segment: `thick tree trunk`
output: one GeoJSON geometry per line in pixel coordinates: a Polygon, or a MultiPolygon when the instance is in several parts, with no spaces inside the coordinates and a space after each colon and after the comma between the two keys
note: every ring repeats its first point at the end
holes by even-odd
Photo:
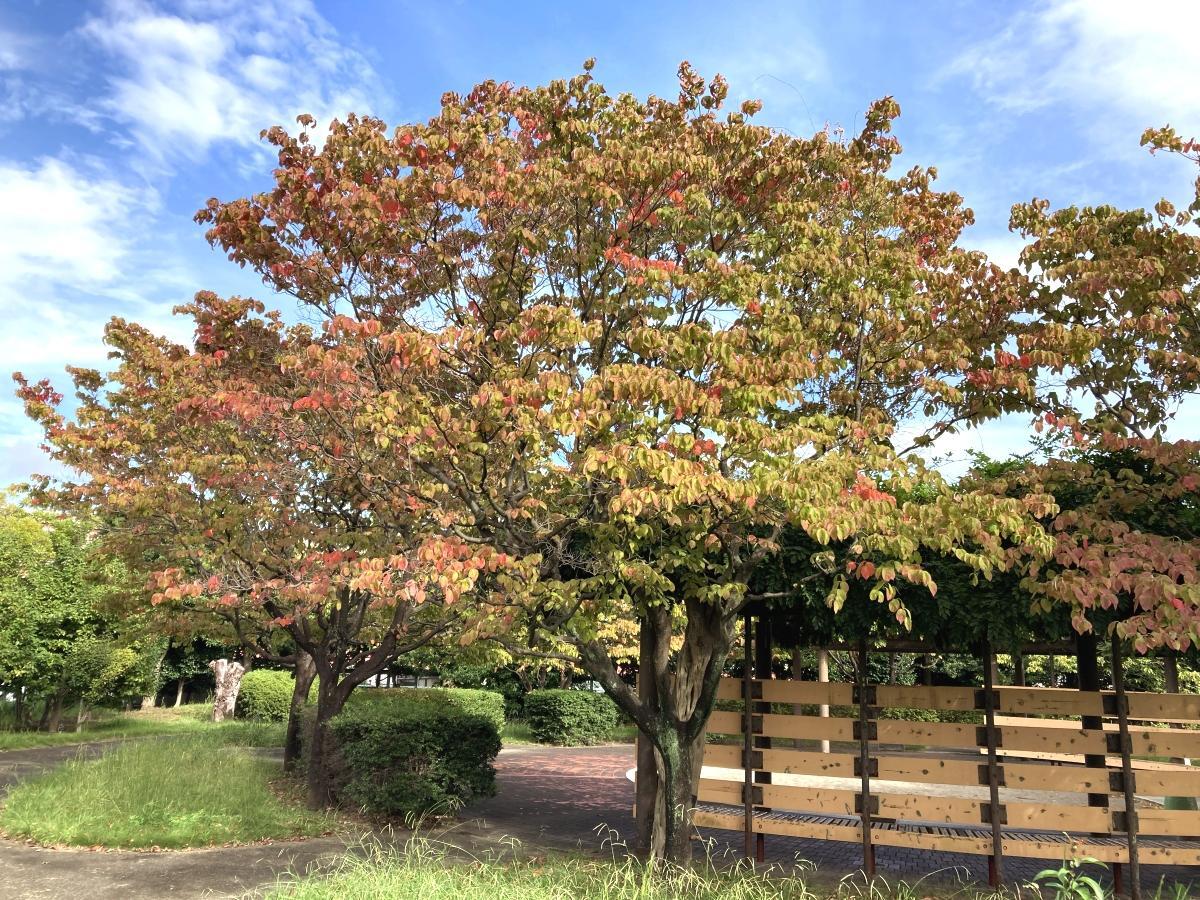
{"type": "Polygon", "coordinates": [[[308,804],[312,809],[320,809],[331,805],[335,800],[327,756],[329,749],[329,721],[340,712],[353,685],[339,684],[335,677],[319,679],[316,714],[309,737],[306,783],[308,804]]]}
{"type": "Polygon", "coordinates": [[[77,711],[75,725],[75,732],[80,733],[87,718],[86,709],[86,705],[81,697],[77,711]]]}
{"type": "Polygon", "coordinates": [[[209,666],[214,673],[216,684],[216,691],[213,710],[213,722],[220,722],[233,717],[237,697],[240,687],[240,682],[245,670],[241,664],[224,659],[211,661],[209,666]]]}
{"type": "Polygon", "coordinates": [[[50,709],[49,719],[47,725],[46,730],[50,732],[56,733],[60,730],[62,713],[65,696],[65,686],[60,686],[54,695],[50,709]]]}
{"type": "Polygon", "coordinates": [[[283,766],[286,772],[294,771],[301,752],[301,719],[310,688],[316,676],[316,668],[312,656],[301,649],[297,649],[295,668],[295,684],[290,706],[285,740],[283,766]]]}
{"type": "Polygon", "coordinates": [[[185,678],[180,677],[177,682],[177,686],[175,700],[173,705],[176,709],[181,706],[184,695],[185,683],[185,678]]]}
{"type": "Polygon", "coordinates": [[[154,670],[154,683],[151,691],[142,698],[141,708],[146,709],[153,708],[156,704],[157,693],[160,686],[161,671],[167,650],[170,646],[169,642],[159,655],[154,670]]]}
{"type": "Polygon", "coordinates": [[[702,765],[705,741],[704,732],[690,741],[682,731],[664,723],[663,728],[656,743],[657,783],[658,788],[650,849],[654,857],[680,863],[690,861],[692,846],[692,820],[702,765]]]}
{"type": "MultiPolygon", "coordinates": [[[[648,850],[652,847],[656,805],[659,793],[658,765],[655,747],[647,735],[639,733],[637,740],[635,802],[637,843],[640,848],[648,850]]],[[[658,709],[657,681],[654,675],[654,659],[655,645],[653,629],[648,620],[643,618],[640,625],[638,699],[646,708],[658,709]]]]}
{"type": "Polygon", "coordinates": [[[691,857],[692,817],[703,758],[706,725],[714,705],[721,672],[733,641],[737,618],[733,610],[697,600],[687,602],[687,616],[682,645],[676,653],[671,649],[672,613],[667,607],[653,607],[646,612],[643,648],[650,659],[641,674],[656,681],[653,693],[643,696],[621,680],[603,644],[597,641],[578,642],[581,666],[596,680],[638,727],[641,738],[653,747],[655,800],[650,824],[639,820],[639,830],[648,829],[653,857],[683,863],[691,857]]]}

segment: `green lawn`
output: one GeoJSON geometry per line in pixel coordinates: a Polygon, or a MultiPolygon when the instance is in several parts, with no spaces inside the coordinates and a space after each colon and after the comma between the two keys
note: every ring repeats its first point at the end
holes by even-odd
{"type": "Polygon", "coordinates": [[[93,760],[76,759],[39,777],[17,785],[9,794],[0,813],[0,829],[12,837],[30,838],[38,843],[123,848],[184,848],[314,835],[330,831],[336,822],[329,814],[309,812],[293,797],[285,796],[285,784],[271,784],[283,774],[279,763],[256,754],[253,748],[261,745],[266,733],[263,727],[241,728],[233,726],[215,726],[204,732],[126,743],[93,760]]]}
{"type": "Polygon", "coordinates": [[[719,870],[711,865],[651,868],[636,859],[607,860],[568,855],[503,858],[469,853],[452,846],[414,837],[397,853],[372,846],[365,855],[347,855],[331,873],[282,884],[266,894],[268,900],[332,900],[352,897],[356,900],[918,900],[922,898],[955,898],[959,900],[998,900],[1020,896],[1014,893],[980,892],[972,888],[937,890],[923,884],[893,883],[881,878],[869,885],[860,878],[818,885],[797,877],[779,877],[779,873],[757,873],[741,864],[719,870]]]}
{"type": "Polygon", "coordinates": [[[86,724],[83,730],[52,733],[31,731],[0,731],[0,751],[75,744],[95,741],[163,735],[178,735],[219,731],[229,734],[239,733],[241,741],[257,746],[282,746],[284,728],[283,724],[237,721],[215,724],[208,718],[212,708],[211,703],[197,703],[174,708],[161,708],[123,713],[119,712],[100,713],[100,718],[86,724]]]}

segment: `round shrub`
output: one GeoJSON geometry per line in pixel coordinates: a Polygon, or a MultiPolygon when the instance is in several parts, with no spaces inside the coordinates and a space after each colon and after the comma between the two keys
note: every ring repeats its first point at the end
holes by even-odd
{"type": "Polygon", "coordinates": [[[585,690],[546,689],[529,692],[525,704],[526,721],[535,740],[541,743],[565,745],[595,744],[608,740],[619,719],[617,707],[607,695],[585,690]]]}
{"type": "Polygon", "coordinates": [[[295,682],[291,672],[277,670],[255,669],[243,676],[236,703],[235,715],[242,718],[270,721],[283,721],[288,718],[295,682]]]}
{"type": "Polygon", "coordinates": [[[339,799],[351,802],[369,813],[391,817],[450,811],[478,796],[489,796],[495,792],[495,772],[492,763],[500,749],[500,734],[503,723],[503,697],[489,692],[423,689],[362,692],[330,721],[331,780],[339,799]]]}

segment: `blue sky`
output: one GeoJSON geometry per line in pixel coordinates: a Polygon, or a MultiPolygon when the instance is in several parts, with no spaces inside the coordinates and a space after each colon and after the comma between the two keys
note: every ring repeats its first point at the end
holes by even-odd
{"type": "MultiPolygon", "coordinates": [[[[677,63],[687,58],[704,74],[726,74],[735,98],[762,98],[764,123],[805,135],[830,123],[855,130],[869,101],[890,93],[900,101],[904,164],[936,165],[943,185],[963,194],[979,221],[968,239],[1003,263],[1013,262],[1018,244],[1006,229],[1011,204],[1041,195],[1056,205],[1098,203],[1148,207],[1162,195],[1183,199],[1191,179],[1178,162],[1148,156],[1137,144],[1143,127],[1169,123],[1188,135],[1200,135],[1200,88],[1194,42],[1200,31],[1200,1],[1102,0],[1037,3],[948,2],[602,3],[461,2],[409,3],[392,0],[181,0],[177,2],[13,0],[0,8],[0,371],[64,380],[64,364],[102,366],[101,328],[114,315],[144,322],[182,340],[188,331],[169,311],[200,289],[265,296],[261,285],[208,247],[191,217],[209,196],[236,197],[263,187],[273,161],[257,138],[261,129],[307,111],[324,120],[354,109],[397,122],[429,116],[445,90],[463,91],[485,77],[531,84],[576,73],[585,57],[597,57],[596,76],[614,91],[674,93],[677,63]]],[[[7,388],[0,395],[0,486],[47,468],[36,437],[7,388]]],[[[1023,444],[1026,424],[1008,420],[944,442],[942,451],[960,456],[965,447],[1002,453],[1023,444]]],[[[1197,416],[1181,416],[1176,436],[1200,437],[1197,416]]]]}

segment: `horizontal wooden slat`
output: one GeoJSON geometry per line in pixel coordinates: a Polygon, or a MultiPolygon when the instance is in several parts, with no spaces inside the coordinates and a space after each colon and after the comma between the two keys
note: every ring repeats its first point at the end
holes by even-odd
{"type": "MultiPolygon", "coordinates": [[[[947,830],[928,831],[876,826],[872,830],[872,842],[877,845],[984,855],[991,855],[991,838],[978,832],[957,834],[947,830]]],[[[858,843],[862,832],[856,825],[783,818],[756,818],[753,829],[757,833],[858,843]]],[[[1071,845],[1060,840],[1039,840],[1032,836],[1004,836],[1003,849],[1006,856],[1050,860],[1060,859],[1070,852],[1071,845]]],[[[1200,865],[1200,840],[1193,845],[1163,846],[1143,842],[1139,849],[1140,860],[1147,865],[1200,865]]],[[[1127,862],[1127,849],[1122,841],[1093,842],[1085,835],[1076,836],[1077,846],[1081,853],[1109,864],[1127,862]]],[[[700,827],[741,832],[744,826],[744,819],[740,811],[699,810],[693,820],[700,827]]]]}
{"type": "Polygon", "coordinates": [[[1200,837],[1200,812],[1196,811],[1155,809],[1138,809],[1138,834],[1155,835],[1167,835],[1179,837],[1200,837]]]}
{"type": "Polygon", "coordinates": [[[1185,757],[1189,758],[1200,757],[1200,731],[1162,728],[1130,728],[1130,736],[1133,755],[1176,757],[1185,757]]]}
{"type": "Polygon", "coordinates": [[[980,801],[961,798],[913,794],[876,794],[879,804],[878,813],[879,817],[917,821],[979,825],[982,821],[981,816],[980,801]]]}
{"type": "Polygon", "coordinates": [[[1103,714],[1103,701],[1100,693],[1058,688],[1047,688],[1002,686],[996,688],[999,700],[998,711],[1002,712],[1038,715],[1061,715],[1074,716],[1103,714]]]}
{"type": "MultiPolygon", "coordinates": [[[[905,783],[974,786],[986,786],[986,771],[981,763],[928,756],[884,756],[874,757],[878,768],[875,780],[905,783]]],[[[1008,763],[1002,764],[1002,783],[1005,788],[1070,793],[1109,793],[1110,787],[1110,769],[1085,769],[1080,756],[1079,765],[1059,765],[1008,763]]],[[[761,754],[763,766],[760,770],[780,774],[850,778],[857,777],[854,755],[777,749],[764,749],[755,753],[761,754]]],[[[1200,768],[1192,770],[1139,771],[1136,777],[1137,791],[1142,794],[1161,795],[1200,796],[1200,768]]],[[[743,748],[735,745],[707,745],[705,752],[704,765],[741,770],[743,748]]]]}
{"type": "Polygon", "coordinates": [[[1146,720],[1181,721],[1200,722],[1200,695],[1190,694],[1165,694],[1142,692],[1127,692],[1130,718],[1146,720]]]}
{"type": "Polygon", "coordinates": [[[1146,770],[1138,769],[1134,775],[1136,792],[1143,795],[1160,796],[1200,797],[1200,768],[1189,770],[1181,768],[1177,770],[1158,769],[1146,770]]]}
{"type": "MultiPolygon", "coordinates": [[[[779,679],[755,680],[756,689],[761,691],[761,701],[774,703],[848,705],[853,703],[853,685],[839,682],[814,682],[779,679]]],[[[735,678],[722,678],[718,688],[718,699],[742,700],[744,688],[742,680],[735,678]]]]}
{"type": "Polygon", "coordinates": [[[711,734],[743,734],[743,714],[739,712],[717,711],[711,714],[707,724],[707,732],[711,734]]]}
{"type": "Polygon", "coordinates": [[[919,685],[908,686],[898,685],[880,685],[876,687],[876,704],[881,707],[907,709],[972,710],[976,709],[975,700],[975,690],[967,687],[939,687],[919,685]]]}
{"type": "MultiPolygon", "coordinates": [[[[1084,715],[1104,716],[1105,697],[1111,702],[1112,692],[1088,692],[1064,688],[1000,686],[996,688],[998,698],[997,712],[1078,717],[1084,715]]],[[[969,686],[875,685],[877,706],[888,708],[913,708],[943,710],[977,710],[977,691],[969,686]]],[[[780,679],[755,680],[764,702],[852,706],[854,685],[840,682],[817,682],[780,679]]],[[[1136,720],[1200,723],[1200,695],[1129,692],[1128,696],[1130,716],[1136,720]]],[[[740,700],[744,691],[741,678],[724,677],[719,685],[718,694],[719,699],[740,700]]]]}
{"type": "MultiPolygon", "coordinates": [[[[812,752],[783,749],[764,749],[756,752],[761,754],[763,764],[760,771],[785,774],[840,777],[855,777],[855,756],[847,754],[812,752]]],[[[743,747],[730,745],[708,745],[705,750],[704,765],[740,769],[742,765],[743,747]]]]}
{"type": "Polygon", "coordinates": [[[850,741],[854,740],[854,720],[842,718],[826,718],[818,716],[801,716],[782,714],[764,714],[762,718],[763,722],[763,735],[770,737],[790,738],[804,740],[821,740],[850,741]]]}
{"type": "MultiPolygon", "coordinates": [[[[856,825],[832,824],[783,818],[755,819],[755,831],[759,833],[847,842],[861,840],[861,828],[856,825]]],[[[708,810],[700,810],[695,813],[693,820],[697,826],[727,830],[740,831],[744,829],[744,819],[741,813],[732,811],[728,813],[708,810]]]]}

